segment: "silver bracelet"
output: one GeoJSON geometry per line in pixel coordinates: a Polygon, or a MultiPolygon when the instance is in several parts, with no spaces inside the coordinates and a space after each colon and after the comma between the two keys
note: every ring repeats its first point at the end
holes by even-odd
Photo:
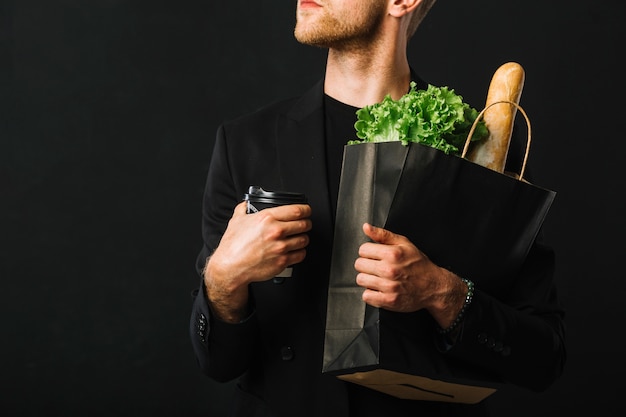
{"type": "Polygon", "coordinates": [[[465,282],[467,286],[467,292],[464,303],[462,307],[457,316],[450,326],[446,328],[438,328],[438,332],[445,335],[451,332],[456,329],[463,320],[466,312],[472,300],[474,291],[474,283],[468,279],[462,278],[460,279],[465,282]]]}

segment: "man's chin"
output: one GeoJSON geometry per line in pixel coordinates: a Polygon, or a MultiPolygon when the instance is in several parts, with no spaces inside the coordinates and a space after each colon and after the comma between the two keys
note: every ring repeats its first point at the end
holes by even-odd
{"type": "Polygon", "coordinates": [[[297,41],[302,44],[310,46],[321,46],[318,38],[307,33],[303,33],[297,30],[294,31],[294,36],[297,41]]]}
{"type": "Polygon", "coordinates": [[[324,48],[328,48],[331,46],[328,44],[314,39],[308,38],[304,38],[296,36],[295,35],[295,39],[300,43],[304,45],[315,47],[324,48]]]}

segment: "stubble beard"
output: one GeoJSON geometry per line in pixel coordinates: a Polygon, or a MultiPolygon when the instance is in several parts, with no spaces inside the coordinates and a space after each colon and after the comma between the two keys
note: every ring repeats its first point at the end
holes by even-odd
{"type": "Polygon", "coordinates": [[[361,48],[369,45],[375,37],[383,18],[384,4],[377,2],[373,2],[370,6],[357,11],[350,11],[349,15],[334,16],[324,11],[315,16],[305,13],[298,17],[294,31],[295,38],[302,44],[324,48],[345,49],[361,48]]]}

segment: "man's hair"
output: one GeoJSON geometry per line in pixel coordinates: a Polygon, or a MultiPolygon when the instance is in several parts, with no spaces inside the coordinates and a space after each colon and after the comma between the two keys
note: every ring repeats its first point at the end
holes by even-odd
{"type": "Polygon", "coordinates": [[[422,21],[437,0],[422,0],[422,3],[417,7],[413,13],[412,17],[407,30],[407,38],[411,38],[418,28],[422,21]]]}

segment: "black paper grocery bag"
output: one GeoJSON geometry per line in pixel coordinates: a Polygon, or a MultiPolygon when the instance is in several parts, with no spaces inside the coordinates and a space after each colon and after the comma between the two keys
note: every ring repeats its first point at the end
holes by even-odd
{"type": "Polygon", "coordinates": [[[467,160],[418,143],[382,142],[345,145],[339,193],[329,286],[323,372],[403,398],[470,403],[478,402],[495,391],[499,385],[497,379],[474,370],[450,366],[434,346],[432,319],[423,311],[410,314],[391,312],[366,305],[361,299],[362,289],[356,285],[354,265],[360,245],[368,239],[362,232],[362,223],[367,222],[406,236],[434,262],[460,275],[473,279],[478,287],[488,288],[492,285],[502,285],[502,277],[515,275],[521,266],[545,218],[556,193],[511,176],[499,173],[467,160]]]}

